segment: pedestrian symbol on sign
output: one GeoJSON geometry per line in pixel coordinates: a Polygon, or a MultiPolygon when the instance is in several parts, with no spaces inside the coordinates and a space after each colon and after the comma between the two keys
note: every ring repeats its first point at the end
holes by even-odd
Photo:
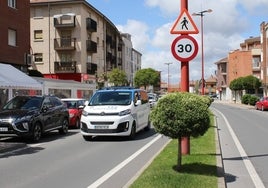
{"type": "Polygon", "coordinates": [[[182,27],[182,31],[184,28],[185,27],[188,31],[187,23],[188,25],[188,21],[186,17],[184,17],[182,23],[181,21],[182,27]]]}

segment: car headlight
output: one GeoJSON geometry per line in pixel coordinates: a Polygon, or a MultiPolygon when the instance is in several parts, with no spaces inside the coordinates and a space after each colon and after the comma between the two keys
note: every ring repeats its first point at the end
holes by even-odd
{"type": "Polygon", "coordinates": [[[129,114],[131,114],[131,110],[129,109],[119,112],[119,116],[123,116],[129,114]]]}
{"type": "Polygon", "coordinates": [[[88,112],[84,110],[82,111],[82,115],[87,116],[88,116],[88,112]]]}

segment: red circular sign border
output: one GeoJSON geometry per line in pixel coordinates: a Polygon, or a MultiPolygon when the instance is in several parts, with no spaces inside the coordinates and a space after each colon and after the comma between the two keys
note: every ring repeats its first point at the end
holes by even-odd
{"type": "Polygon", "coordinates": [[[189,35],[181,35],[178,37],[172,42],[171,49],[173,55],[177,60],[185,62],[188,61],[192,60],[197,54],[198,52],[198,44],[196,40],[191,36],[189,35]],[[195,49],[194,48],[194,52],[190,57],[186,58],[183,58],[177,55],[177,53],[175,51],[175,46],[179,40],[183,39],[186,38],[192,41],[194,45],[195,49]]]}

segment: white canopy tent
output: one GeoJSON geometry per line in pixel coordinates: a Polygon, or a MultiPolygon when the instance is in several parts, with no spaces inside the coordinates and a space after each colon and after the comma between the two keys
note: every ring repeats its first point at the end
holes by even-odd
{"type": "Polygon", "coordinates": [[[42,84],[37,81],[21,71],[11,65],[7,64],[1,64],[0,62],[0,88],[4,89],[8,89],[10,90],[9,95],[9,99],[13,97],[12,89],[21,89],[30,90],[28,89],[35,90],[42,90],[42,84]]]}

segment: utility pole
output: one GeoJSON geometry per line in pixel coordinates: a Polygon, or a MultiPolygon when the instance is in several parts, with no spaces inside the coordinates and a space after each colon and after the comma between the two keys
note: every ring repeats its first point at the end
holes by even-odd
{"type": "Polygon", "coordinates": [[[169,69],[169,65],[173,63],[170,62],[169,63],[165,63],[168,67],[168,75],[167,86],[167,90],[169,93],[169,88],[170,78],[169,69]]]}

